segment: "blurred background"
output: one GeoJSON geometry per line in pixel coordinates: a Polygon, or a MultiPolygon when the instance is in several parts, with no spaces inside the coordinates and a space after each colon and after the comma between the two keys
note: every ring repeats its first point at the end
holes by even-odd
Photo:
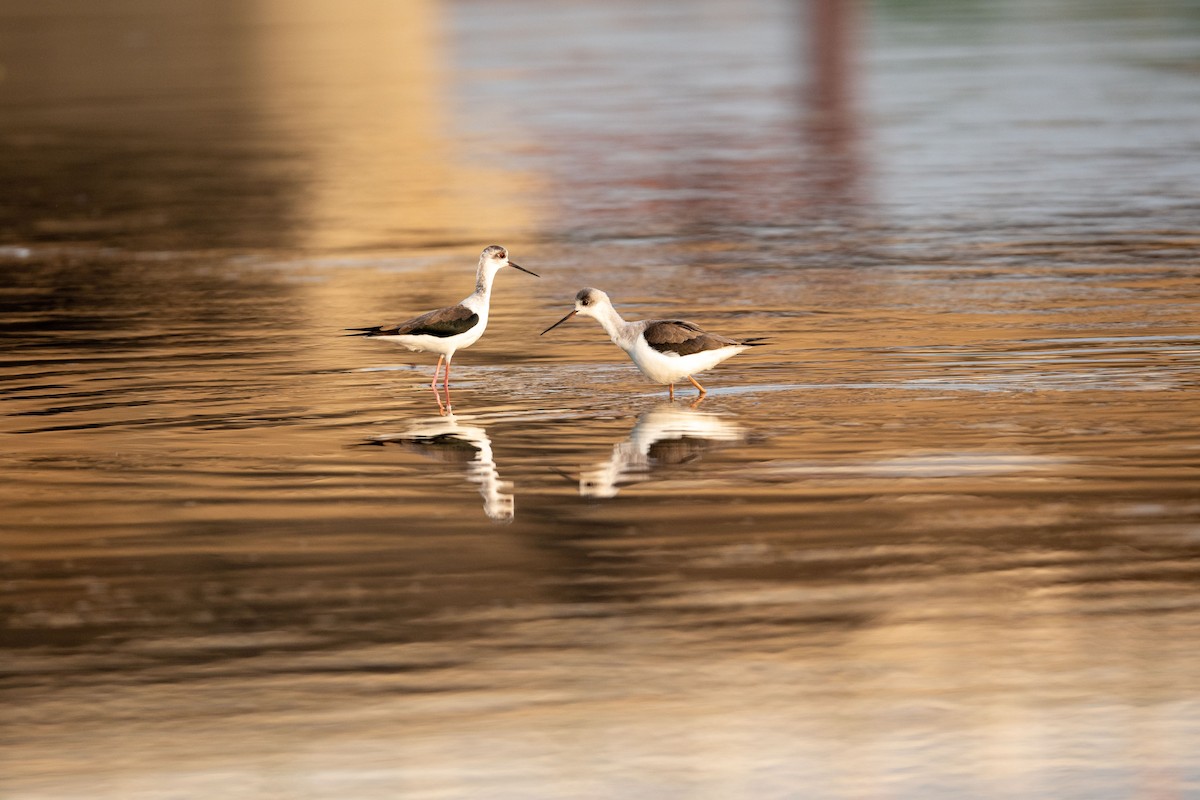
{"type": "Polygon", "coordinates": [[[104,244],[135,249],[358,249],[474,245],[492,235],[515,241],[587,241],[607,237],[751,235],[762,231],[821,237],[826,223],[995,237],[1018,226],[1049,232],[1086,225],[1167,230],[1195,219],[1195,5],[1187,2],[827,2],[546,5],[360,1],[336,11],[324,3],[121,2],[45,4],[13,0],[5,5],[3,35],[4,238],[13,243],[104,244]]]}
{"type": "Polygon", "coordinates": [[[641,797],[650,798],[1179,798],[1200,796],[1200,357],[1200,3],[1193,0],[702,0],[676,1],[288,0],[5,0],[0,6],[0,604],[0,796],[7,798],[641,797]],[[701,377],[711,395],[668,402],[587,319],[538,337],[588,284],[606,290],[627,318],[686,317],[722,334],[772,339],[701,377]],[[499,275],[487,337],[455,358],[455,414],[441,416],[428,388],[435,358],[340,335],[345,327],[399,320],[467,296],[480,249],[495,242],[541,276],[499,275]]]}

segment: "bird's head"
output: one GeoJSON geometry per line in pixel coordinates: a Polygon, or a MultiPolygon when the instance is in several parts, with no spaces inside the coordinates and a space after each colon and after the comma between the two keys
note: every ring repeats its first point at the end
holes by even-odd
{"type": "Polygon", "coordinates": [[[480,257],[480,267],[489,270],[493,274],[504,267],[511,267],[536,277],[540,276],[509,260],[509,255],[507,249],[499,245],[491,245],[483,250],[480,257]]]}
{"type": "Polygon", "coordinates": [[[576,294],[574,309],[553,325],[542,332],[543,334],[567,321],[576,314],[580,314],[597,318],[598,309],[612,304],[609,298],[603,291],[592,288],[583,288],[576,294]]]}

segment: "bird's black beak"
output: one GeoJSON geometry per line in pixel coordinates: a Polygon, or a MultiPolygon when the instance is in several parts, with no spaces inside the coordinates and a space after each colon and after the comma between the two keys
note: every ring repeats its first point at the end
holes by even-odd
{"type": "Polygon", "coordinates": [[[574,309],[553,325],[543,331],[541,335],[542,335],[565,322],[576,314],[578,311],[574,309]]]}
{"type": "Polygon", "coordinates": [[[509,261],[508,266],[516,268],[516,269],[526,273],[540,278],[540,275],[524,268],[517,264],[513,262],[509,261]]]}

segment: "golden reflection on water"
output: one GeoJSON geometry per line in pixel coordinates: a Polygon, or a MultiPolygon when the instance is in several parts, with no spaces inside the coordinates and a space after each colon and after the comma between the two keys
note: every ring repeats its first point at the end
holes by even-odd
{"type": "Polygon", "coordinates": [[[0,173],[12,188],[12,202],[1,209],[6,231],[20,229],[28,241],[127,247],[152,251],[286,248],[321,251],[344,248],[426,248],[531,236],[534,219],[528,202],[540,180],[531,172],[477,154],[465,132],[484,142],[483,152],[524,148],[519,120],[503,110],[455,107],[455,80],[446,6],[430,0],[357,2],[353,8],[335,9],[315,0],[238,2],[183,0],[169,7],[128,0],[97,10],[88,2],[69,0],[50,10],[22,0],[7,7],[0,133],[10,155],[0,173]]]}
{"type": "MultiPolygon", "coordinates": [[[[0,545],[0,794],[16,797],[1026,797],[1189,796],[1198,787],[1200,546],[1196,237],[1174,208],[1119,169],[1087,167],[1130,194],[1109,217],[1079,214],[1057,189],[1078,159],[1043,158],[1015,198],[1057,217],[1043,229],[976,204],[961,227],[870,204],[911,179],[926,197],[1008,174],[986,159],[971,174],[887,172],[893,150],[864,148],[869,133],[1001,148],[1011,126],[938,130],[922,120],[953,110],[968,69],[933,67],[899,46],[883,71],[930,107],[860,115],[855,63],[836,49],[809,52],[816,100],[779,67],[799,37],[783,7],[597,6],[387,4],[264,3],[119,15],[23,15],[19,54],[50,38],[43,87],[12,70],[1,129],[20,155],[0,165],[18,199],[3,206],[3,334],[12,346],[0,362],[0,545]],[[671,403],[602,337],[538,338],[570,295],[599,278],[620,290],[629,317],[678,316],[772,343],[712,370],[704,404],[671,403]],[[426,311],[467,295],[479,247],[495,241],[545,277],[499,276],[487,337],[455,359],[455,416],[440,416],[428,386],[435,359],[340,335],[343,328],[426,311]],[[116,106],[96,100],[108,86],[132,86],[116,106]],[[509,91],[525,118],[495,114],[509,91]],[[145,72],[147,50],[171,69],[145,72]],[[576,34],[556,38],[565,13],[576,34]],[[207,76],[180,90],[179,74],[207,76]]],[[[1166,103],[1111,122],[1120,165],[1129,124],[1188,124],[1188,104],[1166,103]]],[[[1124,88],[1141,97],[1169,80],[1137,69],[1124,88]]],[[[1040,53],[1022,38],[1010,65],[1040,53]]],[[[1160,148],[1139,154],[1138,169],[1159,165],[1160,148]]],[[[851,6],[818,1],[818,16],[851,6]]]]}
{"type": "MultiPolygon", "coordinates": [[[[533,280],[497,285],[490,335],[461,356],[453,418],[440,417],[420,357],[337,334],[350,308],[308,300],[311,281],[389,302],[415,273],[452,297],[464,294],[472,251],[412,257],[413,270],[386,270],[373,259],[229,267],[218,282],[207,259],[173,261],[169,282],[120,259],[109,264],[107,296],[76,329],[22,333],[20,353],[3,364],[6,447],[0,502],[18,526],[5,532],[2,593],[7,648],[4,677],[5,777],[16,795],[199,796],[237,780],[245,796],[410,794],[596,796],[618,783],[648,796],[669,790],[786,797],[794,785],[816,785],[829,794],[1054,795],[1065,787],[1187,787],[1195,722],[1197,460],[1195,291],[1155,270],[1081,266],[1066,274],[1008,268],[1002,285],[989,269],[880,267],[849,282],[839,270],[807,270],[796,282],[746,281],[739,269],[705,271],[693,317],[772,336],[772,344],[713,369],[704,404],[671,403],[607,342],[539,339],[540,317],[556,313],[562,297],[533,280]],[[306,306],[328,316],[279,330],[278,320],[306,306]],[[726,291],[749,301],[736,315],[721,305],[726,291]],[[815,299],[830,313],[782,315],[815,299]],[[1077,311],[1110,303],[1122,300],[1093,320],[1077,311]]],[[[37,256],[21,260],[30,301],[54,289],[61,273],[37,256]]],[[[659,274],[619,274],[633,297],[652,297],[659,274]]],[[[558,268],[565,285],[583,280],[583,265],[558,268]]]]}
{"type": "MultiPolygon", "coordinates": [[[[293,197],[302,235],[298,247],[321,250],[378,245],[411,246],[433,243],[489,241],[500,231],[510,240],[527,234],[532,221],[523,197],[536,189],[532,177],[492,163],[465,161],[451,121],[462,110],[449,108],[447,36],[441,29],[445,9],[431,0],[401,3],[373,0],[335,11],[319,0],[296,2],[269,0],[253,4],[252,22],[275,34],[256,37],[249,73],[267,137],[301,150],[305,170],[293,197]]],[[[465,109],[498,149],[513,147],[521,126],[511,112],[465,109]]]]}

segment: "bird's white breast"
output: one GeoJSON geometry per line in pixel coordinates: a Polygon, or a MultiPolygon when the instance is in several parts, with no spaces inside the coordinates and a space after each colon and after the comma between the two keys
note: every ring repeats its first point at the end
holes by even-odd
{"type": "Polygon", "coordinates": [[[632,360],[646,376],[657,383],[668,384],[674,383],[685,377],[706,371],[739,352],[745,348],[732,346],[681,356],[668,352],[664,353],[651,348],[644,338],[639,336],[633,349],[629,351],[632,360]]]}
{"type": "Polygon", "coordinates": [[[402,346],[412,351],[436,353],[440,355],[449,356],[453,355],[456,350],[468,347],[480,339],[485,331],[487,323],[486,308],[482,313],[477,312],[481,319],[470,329],[462,333],[447,337],[439,337],[426,334],[414,335],[409,334],[377,337],[379,340],[388,341],[402,346]]]}

